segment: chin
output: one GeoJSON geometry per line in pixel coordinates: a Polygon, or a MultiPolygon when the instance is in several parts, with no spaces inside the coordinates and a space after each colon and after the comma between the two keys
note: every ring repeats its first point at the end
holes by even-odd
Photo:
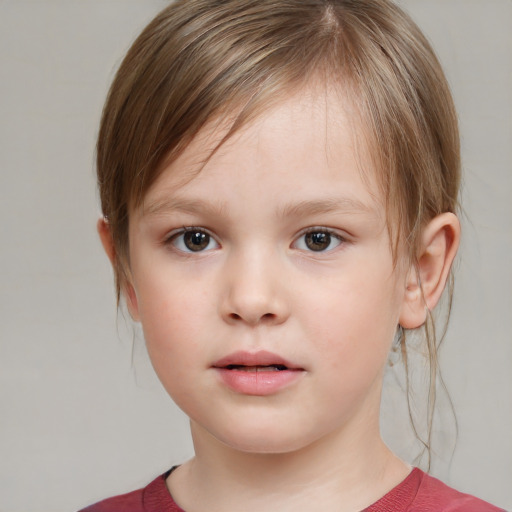
{"type": "Polygon", "coordinates": [[[281,454],[293,452],[303,447],[300,443],[293,442],[289,439],[283,440],[270,439],[266,438],[262,439],[258,438],[251,438],[247,439],[238,439],[234,440],[232,439],[220,440],[234,450],[246,453],[259,454],[281,454]]]}
{"type": "Polygon", "coordinates": [[[315,442],[318,439],[313,435],[307,435],[303,432],[294,432],[289,430],[289,425],[285,425],[280,429],[276,428],[276,425],[272,425],[267,428],[260,423],[256,428],[245,428],[240,425],[234,424],[232,429],[223,429],[219,431],[214,431],[210,430],[210,434],[223,444],[235,450],[246,453],[259,454],[283,454],[298,451],[315,442]]]}

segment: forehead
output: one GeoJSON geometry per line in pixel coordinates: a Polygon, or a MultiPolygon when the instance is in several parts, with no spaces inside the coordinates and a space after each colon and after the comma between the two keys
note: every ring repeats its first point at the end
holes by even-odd
{"type": "MultiPolygon", "coordinates": [[[[224,186],[231,193],[241,190],[247,174],[257,172],[261,178],[261,193],[286,197],[292,191],[308,186],[311,193],[327,188],[332,181],[344,181],[346,196],[356,195],[354,188],[365,191],[368,208],[373,203],[382,204],[376,174],[359,114],[348,96],[335,89],[317,86],[302,89],[284,97],[278,103],[230,134],[234,116],[220,117],[207,123],[179,157],[167,165],[146,195],[141,209],[143,214],[154,211],[171,196],[203,186],[219,192],[224,186]],[[264,189],[271,184],[272,190],[264,189]]],[[[302,190],[306,197],[308,191],[302,190]]]]}

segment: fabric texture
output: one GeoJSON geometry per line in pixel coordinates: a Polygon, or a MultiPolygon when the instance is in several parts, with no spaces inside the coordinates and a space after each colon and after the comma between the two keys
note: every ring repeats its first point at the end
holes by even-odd
{"type": "MultiPolygon", "coordinates": [[[[406,479],[375,503],[361,512],[505,512],[505,511],[470,495],[461,493],[451,488],[415,467],[406,479]]],[[[186,512],[175,503],[166,486],[166,479],[173,468],[157,478],[144,488],[122,495],[110,498],[83,509],[78,512],[186,512]]]]}

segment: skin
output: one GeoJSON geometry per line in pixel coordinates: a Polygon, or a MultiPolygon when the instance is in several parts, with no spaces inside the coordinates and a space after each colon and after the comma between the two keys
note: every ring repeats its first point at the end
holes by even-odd
{"type": "MultiPolygon", "coordinates": [[[[152,363],[167,392],[190,418],[196,456],[172,473],[167,484],[176,502],[188,512],[207,510],[229,511],[262,509],[359,511],[374,502],[406,477],[411,468],[393,455],[384,444],[379,434],[379,411],[383,372],[398,323],[410,328],[424,323],[426,307],[433,307],[439,298],[458,244],[459,226],[454,214],[442,214],[425,227],[417,268],[402,259],[394,266],[386,224],[385,209],[367,148],[354,147],[359,128],[351,123],[350,104],[336,96],[310,89],[292,95],[231,138],[199,169],[225,131],[207,126],[163,173],[149,191],[142,206],[130,213],[130,278],[123,287],[132,317],[141,322],[152,363]],[[302,369],[299,378],[270,396],[251,396],[228,389],[212,365],[221,358],[238,350],[274,352],[302,369]],[[190,251],[183,227],[202,232],[206,245],[199,251],[190,251]],[[328,241],[319,251],[311,250],[311,231],[328,241]]],[[[100,236],[111,259],[116,258],[106,223],[99,221],[100,236]]]]}

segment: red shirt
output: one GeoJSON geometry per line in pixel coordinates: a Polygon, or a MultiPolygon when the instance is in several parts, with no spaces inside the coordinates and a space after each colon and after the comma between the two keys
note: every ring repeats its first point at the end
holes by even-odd
{"type": "MultiPolygon", "coordinates": [[[[458,492],[420,470],[415,467],[406,479],[375,503],[361,512],[506,512],[472,496],[458,492]]],[[[156,479],[146,487],[120,496],[113,497],[90,506],[79,512],[185,512],[174,501],[167,488],[166,481],[169,471],[156,479]]]]}

